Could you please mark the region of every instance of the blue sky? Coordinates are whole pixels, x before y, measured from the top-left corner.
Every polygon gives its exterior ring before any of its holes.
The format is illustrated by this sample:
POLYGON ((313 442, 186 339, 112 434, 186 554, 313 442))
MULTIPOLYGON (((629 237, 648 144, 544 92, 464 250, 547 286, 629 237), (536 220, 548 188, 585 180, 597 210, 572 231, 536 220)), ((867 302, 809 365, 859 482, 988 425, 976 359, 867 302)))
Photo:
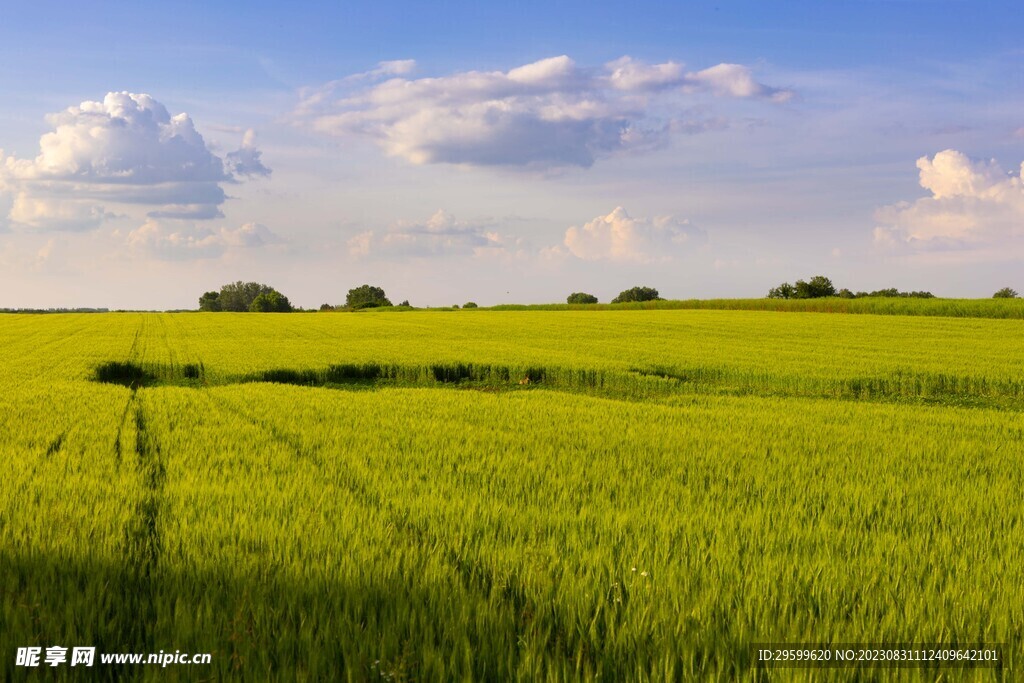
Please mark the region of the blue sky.
POLYGON ((1019 174, 1024 155, 1024 15, 1014 3, 904 0, 883 2, 557 3, 302 3, 177 3, 164 5, 17 3, 0 27, 0 259, 1 306, 190 307, 201 292, 237 279, 268 281, 305 307, 343 300, 348 288, 369 281, 416 305, 560 300, 571 291, 592 291, 604 301, 632 284, 652 285, 670 297, 759 296, 778 282, 822 273, 855 290, 894 286, 950 296, 986 296, 1001 286, 1024 287, 1024 193, 1019 174))

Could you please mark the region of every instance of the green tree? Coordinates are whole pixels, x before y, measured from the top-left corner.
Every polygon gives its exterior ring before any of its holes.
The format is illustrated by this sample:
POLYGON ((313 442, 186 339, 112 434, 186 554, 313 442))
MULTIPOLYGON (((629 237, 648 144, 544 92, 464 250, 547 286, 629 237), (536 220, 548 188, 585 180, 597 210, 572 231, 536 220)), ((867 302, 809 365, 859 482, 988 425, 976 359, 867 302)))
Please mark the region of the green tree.
POLYGON ((804 299, 819 298, 832 296, 836 296, 836 290, 830 279, 821 275, 812 277, 808 282, 801 280, 797 280, 795 287, 795 295, 791 298, 804 299))
POLYGON ((993 294, 993 298, 1018 298, 1019 296, 1018 292, 1013 289, 1009 287, 1004 287, 993 294))
POLYGON ((478 308, 478 305, 474 302, 468 302, 463 305, 464 310, 465 309, 469 309, 478 308))
POLYGON ((271 290, 270 292, 262 293, 255 298, 250 306, 250 312, 277 313, 293 312, 293 308, 289 301, 286 297, 275 290, 271 290))
POLYGON ((246 312, 250 310, 255 299, 261 294, 268 294, 275 290, 271 287, 262 283, 238 281, 234 283, 224 285, 221 289, 219 299, 221 310, 235 312, 246 312))
POLYGON ((869 293, 859 293, 858 296, 888 298, 935 298, 932 293, 925 291, 920 291, 904 292, 900 291, 896 288, 886 288, 884 289, 876 290, 869 293))
POLYGON ((581 292, 573 292, 567 298, 567 303, 572 304, 594 304, 598 303, 598 298, 590 294, 581 292))
POLYGON ((215 291, 207 291, 199 299, 199 311, 221 311, 221 304, 219 298, 219 292, 215 291))
POLYGON ((768 294, 768 298, 777 299, 789 299, 794 298, 797 289, 791 284, 787 282, 783 282, 778 286, 769 290, 768 294))
POLYGON ((387 306, 392 306, 383 289, 378 287, 366 284, 349 290, 346 300, 346 306, 351 309, 357 309, 387 306))
POLYGON ((657 290, 653 288, 642 286, 638 286, 627 290, 622 291, 618 296, 613 299, 611 303, 640 302, 657 300, 661 299, 657 290))

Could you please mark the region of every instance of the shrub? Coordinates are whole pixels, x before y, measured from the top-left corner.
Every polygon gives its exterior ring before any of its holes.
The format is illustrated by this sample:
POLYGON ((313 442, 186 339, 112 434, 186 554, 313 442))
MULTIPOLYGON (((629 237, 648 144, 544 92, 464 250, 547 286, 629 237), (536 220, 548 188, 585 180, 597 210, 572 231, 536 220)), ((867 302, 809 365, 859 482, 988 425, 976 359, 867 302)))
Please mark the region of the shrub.
POLYGON ((581 292, 574 292, 567 297, 567 303, 572 304, 594 304, 598 303, 598 298, 590 294, 581 292))
POLYGON ((895 288, 887 288, 885 289, 877 290, 870 292, 859 292, 856 297, 903 298, 935 298, 932 293, 925 291, 902 292, 895 288))
POLYGON ((621 292, 618 296, 613 299, 610 303, 640 302, 659 300, 661 299, 657 290, 649 287, 639 286, 621 292))

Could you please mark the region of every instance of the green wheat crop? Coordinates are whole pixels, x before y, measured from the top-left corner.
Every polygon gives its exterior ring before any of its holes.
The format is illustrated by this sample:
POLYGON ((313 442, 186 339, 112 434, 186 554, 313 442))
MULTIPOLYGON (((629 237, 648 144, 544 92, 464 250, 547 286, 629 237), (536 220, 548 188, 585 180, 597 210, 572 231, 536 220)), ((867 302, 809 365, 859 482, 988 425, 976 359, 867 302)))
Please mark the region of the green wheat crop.
POLYGON ((713 680, 1014 680, 1013 669, 758 669, 752 644, 766 642, 1006 643, 1008 655, 1024 656, 1024 468, 1024 328, 1015 320, 721 311, 654 310, 295 315, 108 314, 0 317, 0 453, 7 467, 0 481, 0 648, 6 679, 26 674, 12 667, 17 646, 92 645, 105 652, 210 651, 212 665, 171 669, 111 666, 90 671, 94 678, 150 680, 713 680))

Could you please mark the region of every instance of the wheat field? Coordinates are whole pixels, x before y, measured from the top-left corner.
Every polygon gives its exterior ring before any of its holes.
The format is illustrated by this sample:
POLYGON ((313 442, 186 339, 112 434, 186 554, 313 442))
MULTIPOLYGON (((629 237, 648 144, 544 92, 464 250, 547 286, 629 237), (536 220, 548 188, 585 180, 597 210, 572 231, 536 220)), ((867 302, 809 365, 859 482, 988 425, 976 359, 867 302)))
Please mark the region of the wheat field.
MULTIPOLYGON (((703 310, 545 311, 538 310, 281 315, 124 314, 0 316, 0 448, 6 469, 0 489, 0 652, 31 644, 86 644, 117 652, 177 649, 213 653, 210 667, 176 669, 175 677, 197 680, 750 680, 876 680, 878 671, 757 668, 752 644, 770 642, 1006 643, 1009 655, 1024 655, 1024 523, 1019 491, 1024 490, 1024 331, 1019 320, 703 310)), ((886 680, 1012 680, 1011 670, 886 670, 886 680)), ((164 680, 165 671, 111 667, 93 672, 117 679, 164 680)))

